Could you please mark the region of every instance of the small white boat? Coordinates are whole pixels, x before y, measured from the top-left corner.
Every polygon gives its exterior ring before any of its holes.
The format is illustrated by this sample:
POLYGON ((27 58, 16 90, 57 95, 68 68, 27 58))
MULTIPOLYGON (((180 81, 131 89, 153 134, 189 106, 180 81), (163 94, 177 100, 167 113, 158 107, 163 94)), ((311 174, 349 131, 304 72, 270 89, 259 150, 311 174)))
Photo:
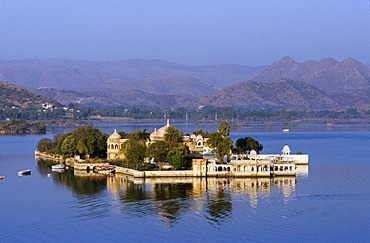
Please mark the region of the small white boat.
POLYGON ((52 169, 53 172, 61 173, 65 171, 64 169, 52 169))
POLYGON ((290 131, 289 129, 283 129, 282 131, 286 133, 290 131))
POLYGON ((28 169, 24 170, 18 171, 18 176, 31 175, 31 169, 28 169))
POLYGON ((52 168, 52 170, 64 170, 65 166, 64 164, 56 164, 58 165, 54 165, 50 168, 52 168))

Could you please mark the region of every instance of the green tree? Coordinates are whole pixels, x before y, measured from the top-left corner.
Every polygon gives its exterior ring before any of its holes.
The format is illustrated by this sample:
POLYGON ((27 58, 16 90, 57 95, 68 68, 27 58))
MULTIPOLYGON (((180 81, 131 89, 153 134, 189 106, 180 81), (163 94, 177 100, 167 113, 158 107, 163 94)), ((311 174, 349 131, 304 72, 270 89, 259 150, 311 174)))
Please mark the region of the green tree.
POLYGON ((75 155, 77 152, 77 147, 76 149, 77 142, 73 136, 74 135, 70 134, 62 141, 61 148, 61 150, 62 154, 72 156, 70 155, 75 155))
POLYGON ((207 143, 212 150, 213 153, 216 153, 216 159, 217 157, 218 161, 223 162, 223 157, 224 159, 225 155, 229 157, 231 150, 233 146, 233 141, 229 138, 224 137, 221 133, 217 132, 210 134, 210 137, 207 143))
POLYGON ((216 153, 216 158, 221 162, 223 162, 223 158, 225 157, 225 154, 228 158, 230 155, 230 153, 233 147, 233 141, 229 138, 228 137, 230 133, 230 127, 227 123, 227 121, 221 121, 217 132, 211 133, 207 142, 207 143, 212 150, 213 153, 216 153))
POLYGON ((245 138, 241 138, 237 139, 237 140, 235 144, 235 148, 236 150, 239 154, 243 154, 246 153, 247 147, 247 142, 245 138))
POLYGON ((139 141, 140 143, 144 144, 148 141, 150 141, 150 133, 146 132, 146 129, 141 130, 137 130, 130 133, 129 138, 133 140, 139 141))
POLYGON ((121 136, 122 139, 129 138, 129 134, 125 132, 122 131, 120 132, 117 133, 121 136))
POLYGON ((76 147, 79 153, 81 154, 85 154, 89 155, 89 150, 85 142, 81 139, 79 139, 77 143, 77 147, 76 147))
POLYGON ((205 132, 201 129, 197 130, 192 133, 195 135, 200 135, 204 138, 209 138, 209 133, 207 132, 205 132))
POLYGON ((176 143, 170 147, 167 158, 169 163, 171 164, 174 169, 186 169, 190 167, 191 165, 190 159, 189 158, 189 154, 190 152, 188 147, 182 143, 176 143))
POLYGON ((251 150, 255 150, 257 153, 258 155, 263 149, 263 145, 258 142, 258 141, 251 137, 246 137, 244 138, 239 138, 236 142, 235 144, 236 148, 239 153, 247 153, 251 151, 251 150))
POLYGON ((181 133, 180 132, 177 128, 173 126, 170 126, 166 128, 164 136, 165 141, 170 142, 177 142, 179 141, 181 137, 181 133))
POLYGON ((162 162, 166 160, 169 149, 169 145, 167 142, 163 141, 157 141, 157 142, 150 144, 147 150, 147 153, 148 157, 152 158, 156 161, 162 162))
POLYGON ((218 128, 218 132, 224 137, 228 137, 230 133, 231 128, 230 127, 227 122, 228 121, 222 120, 224 121, 221 121, 218 128))
POLYGON ((64 134, 58 134, 54 135, 53 140, 53 147, 51 152, 57 154, 61 154, 59 155, 65 154, 62 151, 62 145, 64 141, 67 137, 71 135, 71 132, 64 134))
POLYGON ((37 148, 39 152, 46 152, 46 153, 50 150, 52 149, 53 145, 53 141, 51 139, 47 138, 45 138, 41 139, 38 143, 37 148))
POLYGON ((88 159, 91 157, 106 158, 107 145, 106 140, 107 142, 108 135, 95 128, 91 126, 83 127, 77 129, 72 132, 61 135, 55 135, 53 142, 53 152, 58 154, 69 155, 80 155, 85 157, 88 159))
POLYGON ((75 149, 77 150, 74 154, 79 154, 86 157, 88 160, 90 157, 94 157, 105 158, 106 156, 107 145, 106 143, 108 135, 103 133, 98 129, 97 129, 92 126, 88 126, 86 127, 78 128, 72 132, 72 136, 75 140, 76 145, 75 149))
POLYGON ((137 170, 138 170, 144 165, 144 161, 146 152, 146 146, 142 143, 139 141, 131 139, 128 139, 123 145, 122 149, 125 156, 126 164, 127 162, 127 167, 137 170))

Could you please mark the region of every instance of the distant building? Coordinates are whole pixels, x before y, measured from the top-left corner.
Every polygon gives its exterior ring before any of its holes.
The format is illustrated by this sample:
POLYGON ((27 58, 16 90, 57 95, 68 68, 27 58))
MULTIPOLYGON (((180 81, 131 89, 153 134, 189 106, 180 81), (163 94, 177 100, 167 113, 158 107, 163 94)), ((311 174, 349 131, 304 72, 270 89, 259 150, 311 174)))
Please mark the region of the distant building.
MULTIPOLYGON (((183 143, 189 147, 190 152, 192 155, 196 154, 201 157, 205 154, 211 154, 211 148, 207 147, 206 142, 209 138, 204 138, 200 135, 196 135, 192 134, 191 136, 184 135, 182 138, 183 143)), ((120 135, 115 130, 113 134, 108 137, 107 142, 107 159, 110 160, 120 159, 124 159, 124 157, 121 147, 122 149, 123 143, 128 139, 122 139, 120 135)), ((166 129, 171 126, 168 118, 166 124, 166 125, 158 129, 154 129, 154 130, 150 135, 150 141, 147 143, 148 145, 159 141, 165 141, 166 129)))
POLYGON ((166 129, 171 126, 168 118, 167 121, 166 125, 162 127, 157 130, 156 128, 153 133, 150 134, 150 142, 153 143, 159 141, 165 141, 165 139, 166 129))
POLYGON ((46 110, 51 109, 55 108, 54 107, 54 105, 50 103, 43 103, 42 106, 42 108, 46 110))
POLYGON ((116 129, 115 129, 113 134, 108 137, 107 142, 107 159, 110 160, 124 159, 124 156, 121 150, 123 143, 128 139, 123 139, 120 137, 122 136, 117 133, 116 129))

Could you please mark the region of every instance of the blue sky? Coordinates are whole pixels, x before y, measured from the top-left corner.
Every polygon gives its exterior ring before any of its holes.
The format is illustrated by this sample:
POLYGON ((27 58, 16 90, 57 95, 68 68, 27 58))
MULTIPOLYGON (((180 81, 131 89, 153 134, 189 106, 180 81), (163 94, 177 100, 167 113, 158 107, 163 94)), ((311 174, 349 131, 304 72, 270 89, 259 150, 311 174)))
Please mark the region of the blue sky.
POLYGON ((76 0, 0 0, 0 60, 25 59, 48 59, 52 58, 86 60, 158 59, 193 65, 232 64, 244 64, 254 66, 267 65, 287 55, 300 62, 306 60, 315 60, 331 56, 338 60, 351 57, 370 65, 370 4, 368 0, 216 0, 76 0))

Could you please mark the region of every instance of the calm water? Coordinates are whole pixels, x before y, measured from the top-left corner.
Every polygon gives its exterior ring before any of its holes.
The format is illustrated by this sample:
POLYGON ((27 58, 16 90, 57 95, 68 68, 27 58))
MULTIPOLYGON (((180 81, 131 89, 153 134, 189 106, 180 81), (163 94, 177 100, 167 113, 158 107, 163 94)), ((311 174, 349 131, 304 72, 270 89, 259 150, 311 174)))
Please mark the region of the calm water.
MULTIPOLYGON (((246 136, 252 136, 264 145, 263 153, 279 153, 284 144, 288 144, 293 152, 301 151, 310 155, 309 173, 295 178, 257 179, 177 179, 135 180, 124 176, 106 177, 94 177, 83 175, 74 175, 73 171, 66 171, 62 173, 51 172, 50 165, 34 160, 33 153, 40 138, 54 135, 0 136, 0 175, 5 175, 6 179, 0 182, 0 242, 163 242, 243 242, 250 241, 269 242, 296 241, 315 242, 362 242, 370 240, 370 132, 367 127, 352 127, 327 128, 306 132, 301 128, 289 133, 274 132, 268 129, 258 132, 246 129, 235 129, 231 135, 233 139, 246 136), (17 170, 31 168, 32 176, 18 177, 17 170)), ((114 130, 113 125, 101 126, 102 131, 110 133, 114 130)), ((128 131, 138 129, 137 125, 119 129, 128 131)))

